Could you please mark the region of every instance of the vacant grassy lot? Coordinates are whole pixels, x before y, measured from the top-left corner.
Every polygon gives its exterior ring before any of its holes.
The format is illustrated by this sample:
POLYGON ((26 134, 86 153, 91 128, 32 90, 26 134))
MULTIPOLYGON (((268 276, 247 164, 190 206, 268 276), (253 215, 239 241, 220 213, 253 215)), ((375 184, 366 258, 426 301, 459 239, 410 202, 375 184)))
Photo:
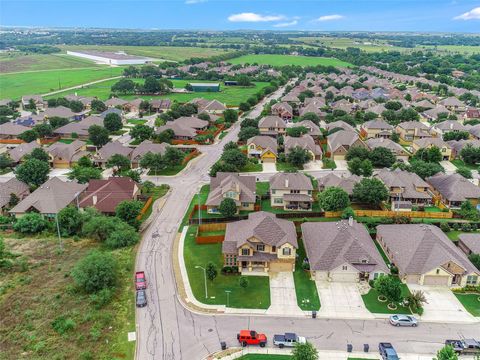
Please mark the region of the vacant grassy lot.
POLYGON ((226 50, 212 48, 190 47, 153 46, 116 46, 102 45, 98 46, 92 45, 85 45, 73 46, 59 46, 64 50, 90 50, 115 52, 116 51, 124 51, 128 54, 155 58, 160 60, 181 61, 194 57, 205 58, 226 53, 226 50))
POLYGON ((103 307, 96 306, 92 298, 74 288, 70 273, 75 263, 93 249, 99 247, 98 243, 85 240, 75 242, 70 239, 63 239, 63 251, 58 251, 58 241, 57 237, 17 238, 10 235, 5 240, 7 250, 17 254, 17 265, 11 270, 0 270, 0 346, 3 359, 94 359, 133 359, 135 342, 127 342, 127 333, 135 330, 135 315, 134 294, 132 276, 135 254, 135 248, 116 250, 112 252, 119 262, 119 282, 113 300, 103 307), (52 323, 61 317, 68 321, 72 328, 61 333, 54 330, 52 323))
MULTIPOLYGON (((0 98, 6 98, 19 99, 22 95, 41 94, 90 82, 102 79, 121 75, 124 69, 120 67, 92 67, 92 68, 61 70, 57 70, 30 72, 6 74, 0 74, 0 98)), ((68 93, 75 93, 74 90, 68 93)))
POLYGON ((294 65, 305 66, 313 66, 317 65, 345 67, 352 67, 353 65, 334 58, 316 57, 299 56, 283 55, 270 55, 247 55, 232 59, 227 61, 233 64, 242 64, 247 63, 251 64, 255 63, 260 64, 276 66, 294 65))
POLYGON ((222 243, 200 245, 195 242, 196 226, 190 226, 186 236, 184 247, 184 257, 191 288, 196 299, 201 302, 207 304, 214 304, 227 305, 227 297, 226 290, 230 290, 229 301, 229 306, 235 308, 250 308, 267 309, 270 305, 270 297, 269 278, 265 276, 248 276, 248 284, 247 288, 240 287, 239 282, 240 276, 236 275, 223 275, 220 270, 223 266, 222 243), (205 298, 204 278, 204 274, 203 270, 194 266, 201 266, 205 268, 209 261, 214 263, 218 271, 218 275, 213 281, 207 280, 208 298, 205 298))
POLYGON ((468 312, 470 312, 473 316, 478 317, 480 317, 480 294, 460 294, 454 293, 457 298, 462 304, 468 312))

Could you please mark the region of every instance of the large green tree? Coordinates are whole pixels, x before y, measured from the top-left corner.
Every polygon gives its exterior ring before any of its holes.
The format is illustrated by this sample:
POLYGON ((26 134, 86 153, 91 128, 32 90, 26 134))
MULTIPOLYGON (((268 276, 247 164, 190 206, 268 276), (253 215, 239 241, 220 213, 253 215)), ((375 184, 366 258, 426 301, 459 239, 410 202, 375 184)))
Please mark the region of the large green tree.
POLYGON ((116 113, 110 113, 105 116, 105 117, 103 121, 104 126, 107 130, 111 132, 115 132, 121 129, 122 129, 123 125, 121 117, 116 113))
POLYGON ((312 158, 309 152, 306 150, 300 147, 294 147, 294 148, 290 150, 286 157, 287 162, 298 168, 303 168, 303 164, 304 165, 309 162, 312 158))
POLYGON ((382 202, 387 200, 389 198, 389 194, 388 190, 383 183, 379 179, 373 178, 365 178, 355 185, 353 189, 353 197, 354 201, 361 203, 375 206, 379 206, 382 202))
POLYGON ((109 133, 107 129, 101 126, 97 125, 93 125, 88 128, 89 138, 89 139, 92 143, 92 144, 98 147, 102 147, 103 146, 109 142, 109 133))
POLYGON ((139 222, 137 219, 143 207, 143 203, 139 201, 135 200, 125 200, 120 202, 115 209, 116 216, 130 225, 136 228, 139 226, 139 222))
POLYGON ((373 166, 377 168, 389 168, 396 162, 396 158, 392 151, 391 150, 384 147, 377 147, 372 150, 369 154, 369 158, 372 163, 373 166))
POLYGON ((30 186, 37 187, 44 183, 48 178, 48 174, 50 170, 48 163, 34 158, 32 158, 27 160, 18 166, 15 171, 17 179, 24 182, 30 186))
POLYGON ((71 273, 72 277, 76 284, 78 286, 88 293, 94 293, 106 288, 111 288, 116 285, 118 276, 118 266, 117 262, 111 253, 105 252, 101 252, 96 250, 91 252, 85 257, 78 261, 71 273))
POLYGON ((139 142, 150 139, 153 136, 154 132, 153 128, 147 125, 141 124, 137 124, 130 130, 130 134, 132 138, 139 142))
POLYGON ((230 198, 224 198, 221 202, 219 206, 219 210, 221 214, 225 217, 229 218, 234 216, 237 212, 237 208, 236 204, 234 200, 230 198))
POLYGON ((347 192, 342 189, 338 187, 329 187, 323 191, 318 195, 318 199, 320 207, 325 211, 339 211, 343 210, 349 206, 350 206, 350 200, 347 192))

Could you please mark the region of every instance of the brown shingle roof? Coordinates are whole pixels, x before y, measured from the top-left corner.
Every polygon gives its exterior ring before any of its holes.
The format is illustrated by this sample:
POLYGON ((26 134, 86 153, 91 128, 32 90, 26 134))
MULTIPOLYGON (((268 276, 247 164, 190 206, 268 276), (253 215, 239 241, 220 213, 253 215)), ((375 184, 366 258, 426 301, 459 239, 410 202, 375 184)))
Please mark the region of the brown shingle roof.
POLYGON ((270 189, 279 190, 313 190, 313 186, 309 177, 302 173, 283 173, 279 172, 272 176, 269 181, 270 183, 270 189))
POLYGON ((469 249, 472 253, 476 254, 480 254, 480 234, 476 233, 478 234, 460 234, 458 237, 459 241, 463 242, 469 249))
POLYGON ((29 190, 28 185, 21 181, 15 178, 12 178, 7 181, 0 184, 0 209, 9 203, 11 194, 15 194, 19 197, 24 194, 28 194, 29 190))
POLYGON ((480 198, 480 187, 476 186, 459 174, 452 174, 448 175, 441 173, 439 173, 434 176, 427 178, 426 181, 430 184, 445 198, 450 201, 462 202, 468 199, 473 199, 480 198))
POLYGON ((255 203, 256 199, 256 176, 241 176, 235 173, 222 173, 218 172, 216 176, 211 178, 210 187, 210 191, 206 203, 209 206, 218 206, 224 198, 225 193, 230 190, 239 191, 240 195, 239 202, 251 203, 255 203))

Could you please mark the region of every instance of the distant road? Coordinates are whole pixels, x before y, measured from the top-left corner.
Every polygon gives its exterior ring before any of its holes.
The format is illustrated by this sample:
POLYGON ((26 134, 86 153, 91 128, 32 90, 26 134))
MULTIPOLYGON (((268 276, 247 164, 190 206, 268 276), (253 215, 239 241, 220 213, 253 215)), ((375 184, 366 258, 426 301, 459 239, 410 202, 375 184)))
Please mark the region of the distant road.
POLYGON ((62 89, 47 93, 43 94, 40 95, 42 96, 49 96, 53 95, 67 91, 78 89, 88 86, 108 81, 122 78, 124 76, 115 76, 117 77, 112 77, 98 80, 78 85, 67 88, 62 89))

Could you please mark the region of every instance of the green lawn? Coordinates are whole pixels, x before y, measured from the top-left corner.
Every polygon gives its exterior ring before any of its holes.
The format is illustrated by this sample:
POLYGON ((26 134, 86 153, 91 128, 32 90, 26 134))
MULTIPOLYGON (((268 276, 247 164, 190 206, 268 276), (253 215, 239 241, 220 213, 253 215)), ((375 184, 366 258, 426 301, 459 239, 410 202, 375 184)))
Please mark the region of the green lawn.
POLYGON ((187 164, 179 164, 181 165, 170 166, 166 168, 156 172, 152 171, 149 171, 148 175, 153 176, 172 176, 177 174, 185 168, 187 164))
POLYGON ((454 242, 458 241, 458 237, 460 234, 477 233, 480 231, 470 232, 466 232, 459 230, 453 230, 446 233, 446 234, 450 240, 454 241, 454 242))
MULTIPOLYGON (((397 310, 390 310, 387 306, 388 302, 382 302, 378 301, 378 295, 377 290, 371 289, 368 294, 362 296, 365 305, 368 310, 373 313, 392 314, 412 314, 409 308, 397 304, 397 310)), ((410 295, 410 292, 406 284, 401 283, 402 291, 402 296, 406 297, 410 295)))
POLYGON ((196 206, 199 202, 202 205, 206 203, 210 189, 210 185, 203 185, 200 190, 200 194, 195 194, 191 201, 182 221, 179 231, 180 233, 182 230, 183 226, 187 225, 188 223, 189 216, 193 209, 195 204, 196 206))
POLYGON ((378 241, 374 239, 374 243, 377 249, 381 255, 385 263, 385 264, 390 265, 390 261, 389 259, 386 255, 381 246, 378 242, 378 241))
POLYGON ((335 161, 327 158, 324 158, 323 161, 323 169, 334 169, 336 168, 336 164, 335 161))
POLYGON ((476 317, 480 317, 480 294, 464 294, 454 293, 457 298, 462 304, 468 312, 469 312, 474 316, 476 317))
POLYGON ((257 182, 256 185, 256 194, 260 196, 265 195, 269 193, 269 182, 257 182))
POLYGON ((319 65, 328 66, 349 67, 353 67, 353 65, 335 58, 315 57, 302 56, 280 55, 272 55, 268 54, 262 55, 246 55, 228 60, 229 63, 236 64, 243 64, 247 63, 251 64, 255 63, 263 65, 282 66, 288 65, 311 66, 319 65))
POLYGON ((147 121, 148 120, 136 119, 129 119, 127 122, 128 124, 139 125, 145 124, 147 121))
POLYGON ((454 159, 456 160, 451 160, 451 163, 457 167, 458 168, 466 167, 467 168, 471 170, 480 170, 480 167, 477 165, 472 165, 464 163, 463 161, 459 159, 454 159))
POLYGON ((318 295, 316 286, 314 281, 310 279, 309 271, 308 273, 302 268, 302 264, 303 260, 306 256, 304 247, 303 242, 299 239, 299 247, 297 251, 297 255, 295 269, 294 274, 295 289, 297 298, 297 303, 299 307, 303 310, 307 311, 318 310, 320 309, 320 301, 318 295))
POLYGON ((290 171, 292 172, 300 170, 302 170, 302 168, 297 167, 287 162, 281 162, 277 161, 276 163, 276 167, 277 171, 282 171, 286 172, 290 171))
MULTIPOLYGON (((0 98, 5 98, 20 99, 22 95, 41 94, 98 80, 121 75, 123 71, 123 67, 104 67, 100 68, 92 67, 93 68, 55 70, 4 74, 0 74, 0 98)), ((53 96, 58 97, 68 94, 72 94, 77 91, 81 96, 83 88, 58 95, 53 96)))
POLYGON ((281 355, 261 354, 246 354, 237 359, 240 360, 291 360, 293 356, 287 355, 281 355))
POLYGON ((156 200, 164 196, 168 191, 170 187, 167 185, 163 184, 159 186, 157 186, 153 189, 151 193, 145 194, 153 197, 151 205, 149 207, 145 213, 142 218, 142 221, 148 219, 148 218, 151 214, 153 209, 153 205, 156 200))
POLYGON ((242 168, 240 172, 261 172, 263 169, 263 165, 260 163, 255 164, 250 162, 248 162, 246 166, 243 168, 242 168))
POLYGON ((270 305, 270 297, 269 278, 266 276, 248 276, 249 283, 247 288, 243 288, 239 286, 239 282, 240 276, 232 275, 223 275, 220 270, 223 266, 223 256, 221 251, 222 243, 212 244, 204 244, 200 245, 195 243, 196 226, 190 226, 185 239, 184 257, 188 275, 193 294, 197 300, 203 303, 208 304, 227 305, 227 297, 226 290, 230 290, 229 301, 229 306, 235 308, 250 308, 267 309, 270 305), (207 280, 208 298, 205 298, 204 277, 203 269, 195 268, 195 266, 200 266, 205 267, 208 262, 213 262, 216 266, 218 271, 218 275, 213 281, 207 280))

